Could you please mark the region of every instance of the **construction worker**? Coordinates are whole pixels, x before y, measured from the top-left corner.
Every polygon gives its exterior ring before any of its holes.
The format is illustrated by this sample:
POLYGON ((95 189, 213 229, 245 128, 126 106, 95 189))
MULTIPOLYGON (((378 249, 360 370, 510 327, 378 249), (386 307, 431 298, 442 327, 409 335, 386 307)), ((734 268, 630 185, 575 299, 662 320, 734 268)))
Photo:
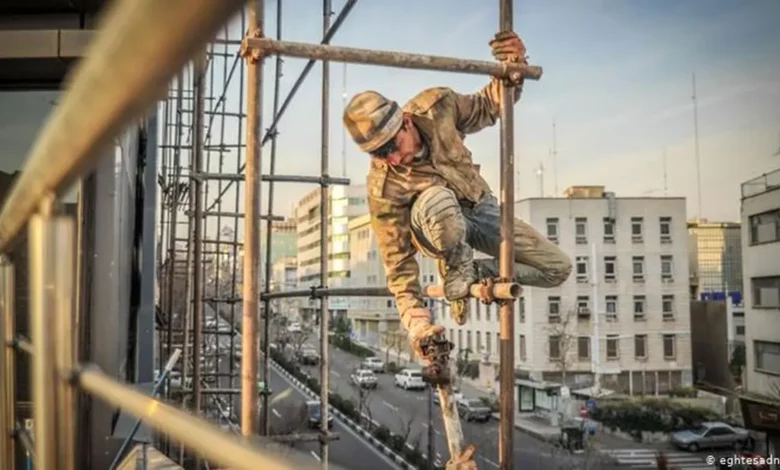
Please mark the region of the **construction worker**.
MULTIPOLYGON (((497 277, 500 239, 500 210, 496 199, 464 144, 464 137, 496 124, 500 110, 500 81, 494 78, 486 87, 474 94, 463 95, 447 88, 433 88, 422 91, 402 108, 395 102, 374 91, 364 91, 354 96, 344 110, 343 121, 350 135, 362 151, 371 155, 371 165, 367 180, 368 203, 372 226, 384 264, 389 289, 395 297, 402 324, 407 330, 413 348, 420 358, 426 359, 419 345, 422 339, 442 334, 445 329, 440 325, 431 325, 429 311, 425 308, 415 255, 418 250, 427 256, 438 260, 438 270, 444 281, 444 292, 453 318, 460 326, 466 322, 469 286, 484 277, 497 277), (474 261, 473 249, 486 253, 495 259, 474 261)), ((557 287, 569 277, 572 266, 568 256, 528 224, 516 219, 514 223, 515 281, 528 286, 557 287)), ((498 33, 489 43, 496 60, 508 62, 526 62, 526 48, 515 32, 498 33)), ((514 77, 516 102, 521 96, 523 78, 514 77)))

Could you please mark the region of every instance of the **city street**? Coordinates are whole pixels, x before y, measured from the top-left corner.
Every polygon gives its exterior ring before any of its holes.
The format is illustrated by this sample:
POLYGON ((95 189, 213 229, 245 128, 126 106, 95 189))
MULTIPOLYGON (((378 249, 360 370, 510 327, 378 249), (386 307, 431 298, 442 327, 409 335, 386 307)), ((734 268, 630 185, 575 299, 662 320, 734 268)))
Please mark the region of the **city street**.
MULTIPOLYGON (((387 373, 377 375, 379 384, 377 389, 369 391, 365 403, 372 420, 389 428, 393 433, 407 436, 406 442, 412 446, 418 445, 421 452, 427 455, 428 431, 428 391, 405 391, 394 386, 393 375, 387 373)), ((515 429, 514 438, 514 451, 515 465, 524 468, 545 468, 549 469, 568 468, 609 468, 610 461, 597 455, 573 455, 515 429)), ((498 423, 494 420, 484 423, 462 422, 465 440, 476 446, 480 468, 498 468, 498 423)), ((338 394, 352 399, 356 403, 360 402, 357 388, 349 383, 349 374, 360 363, 360 359, 331 346, 330 351, 331 365, 330 369, 331 389, 338 394)), ((443 464, 449 458, 440 409, 435 405, 433 412, 433 418, 435 454, 439 463, 443 464)), ((303 367, 312 376, 319 378, 319 366, 303 367)), ((310 343, 315 346, 313 339, 310 343)))
MULTIPOLYGON (((365 469, 376 470, 398 470, 398 467, 368 443, 357 436, 353 431, 338 420, 334 420, 333 431, 338 433, 340 437, 337 441, 332 442, 330 446, 330 462, 343 468, 359 470, 365 469)), ((271 426, 285 424, 298 417, 287 415, 294 413, 307 399, 300 391, 272 368, 271 369, 269 384, 274 396, 284 396, 270 405, 271 414, 269 416, 271 426), (286 389, 292 389, 290 394, 285 393, 286 389)), ((319 444, 315 442, 295 444, 295 448, 307 454, 311 455, 312 459, 319 461, 319 444)))

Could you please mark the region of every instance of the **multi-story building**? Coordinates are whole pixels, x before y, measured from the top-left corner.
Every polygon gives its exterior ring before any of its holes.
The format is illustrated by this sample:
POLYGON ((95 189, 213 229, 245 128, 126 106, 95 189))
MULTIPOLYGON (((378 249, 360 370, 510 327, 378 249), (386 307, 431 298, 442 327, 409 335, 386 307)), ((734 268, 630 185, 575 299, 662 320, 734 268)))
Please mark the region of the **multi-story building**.
POLYGON ((740 305, 742 301, 742 270, 741 227, 739 223, 731 222, 710 222, 705 219, 695 219, 688 222, 688 229, 691 245, 690 255, 691 263, 691 291, 695 299, 704 300, 724 300, 728 296, 733 304, 740 305))
MULTIPOLYGON (((297 285, 297 263, 295 257, 284 257, 275 261, 272 267, 270 287, 270 291, 287 291, 294 290, 297 285)), ((285 316, 289 316, 297 314, 298 299, 276 299, 272 301, 272 310, 285 316)))
MULTIPOLYGON (((294 218, 289 218, 282 221, 273 221, 271 224, 271 253, 270 260, 263 260, 264 262, 269 261, 272 267, 279 259, 295 257, 297 254, 297 235, 296 222, 294 218)), ((265 258, 266 228, 266 224, 263 222, 261 233, 262 256, 265 258)))
POLYGON ((767 432, 770 444, 769 454, 777 455, 780 450, 780 409, 777 405, 780 395, 780 169, 742 183, 741 215, 742 219, 742 247, 745 302, 746 379, 744 388, 748 395, 743 398, 743 414, 747 427, 767 432))
MULTIPOLYGON (((571 277, 559 287, 548 289, 524 287, 523 297, 516 302, 515 357, 517 367, 535 381, 551 381, 583 389, 594 382, 594 371, 598 372, 602 388, 632 393, 656 393, 691 384, 688 248, 685 201, 681 198, 618 198, 598 187, 570 187, 563 198, 534 198, 516 202, 516 217, 528 222, 571 256, 574 267, 571 277)), ((499 349, 499 324, 497 307, 472 303, 469 321, 461 328, 444 316, 449 335, 459 349, 469 349, 497 364, 499 349)))
MULTIPOLYGON (((378 250, 375 236, 370 226, 370 216, 367 214, 349 221, 350 271, 349 286, 354 287, 385 287, 387 284, 383 262, 378 250)), ((397 331, 400 327, 399 316, 394 299, 390 297, 350 297, 348 315, 352 323, 354 332, 359 340, 373 346, 382 347, 389 332, 397 331)), ((417 258, 420 268, 420 282, 422 286, 437 282, 438 275, 435 261, 418 253, 417 258)), ((440 309, 435 308, 436 304, 433 299, 426 299, 426 303, 434 316, 440 309)))
MULTIPOLYGON (((344 287, 350 274, 349 220, 367 213, 365 184, 355 186, 333 186, 328 189, 329 201, 327 236, 328 270, 328 287, 344 287)), ((297 227, 297 261, 298 289, 320 285, 320 261, 321 257, 320 232, 320 216, 321 204, 320 189, 315 189, 302 198, 297 204, 294 210, 297 227)), ((329 312, 333 315, 346 315, 349 299, 345 297, 328 297, 329 312)), ((313 318, 319 310, 319 300, 302 299, 300 305, 302 315, 313 318)))

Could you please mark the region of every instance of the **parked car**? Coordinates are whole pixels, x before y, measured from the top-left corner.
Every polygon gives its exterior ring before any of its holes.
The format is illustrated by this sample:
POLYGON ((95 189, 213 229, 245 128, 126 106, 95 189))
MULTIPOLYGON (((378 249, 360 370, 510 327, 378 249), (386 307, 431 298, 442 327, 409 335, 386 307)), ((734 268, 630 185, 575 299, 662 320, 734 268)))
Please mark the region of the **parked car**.
POLYGON ((302 330, 300 323, 296 322, 292 322, 294 323, 290 323, 287 327, 287 332, 292 333, 301 332, 302 330))
POLYGON ((692 452, 696 452, 701 449, 708 449, 730 447, 741 448, 739 449, 750 447, 752 441, 748 431, 742 428, 734 427, 722 422, 705 422, 695 429, 679 431, 672 434, 671 439, 671 443, 679 448, 687 450, 692 452))
POLYGON ((300 363, 304 365, 316 365, 320 362, 320 357, 316 350, 313 347, 305 346, 298 351, 297 358, 300 363))
POLYGON ((361 368, 364 369, 373 371, 375 373, 385 373, 385 364, 382 360, 377 357, 367 357, 361 364, 361 368))
POLYGON ((374 389, 377 388, 378 383, 376 375, 370 370, 364 369, 356 369, 350 376, 350 382, 356 386, 363 388, 370 388, 374 389))
MULTIPOLYGON (((322 414, 321 413, 321 404, 319 400, 312 400, 306 402, 307 411, 308 419, 308 425, 310 429, 319 429, 321 425, 322 414)), ((333 417, 330 413, 328 419, 328 428, 332 430, 333 424, 333 417)))
POLYGON ((468 398, 470 399, 463 399, 457 402, 457 407, 459 416, 467 421, 474 421, 487 422, 491 417, 492 412, 490 408, 483 403, 481 399, 468 398))
POLYGON ((422 378, 422 374, 420 370, 404 369, 396 374, 394 380, 395 386, 403 388, 405 390, 414 389, 418 389, 420 390, 425 389, 426 385, 422 378))
MULTIPOLYGON (((453 387, 453 397, 456 404, 460 401, 464 399, 464 395, 463 394, 457 387, 453 387)), ((433 399, 434 404, 439 405, 440 401, 439 395, 437 390, 434 390, 434 394, 433 399)))

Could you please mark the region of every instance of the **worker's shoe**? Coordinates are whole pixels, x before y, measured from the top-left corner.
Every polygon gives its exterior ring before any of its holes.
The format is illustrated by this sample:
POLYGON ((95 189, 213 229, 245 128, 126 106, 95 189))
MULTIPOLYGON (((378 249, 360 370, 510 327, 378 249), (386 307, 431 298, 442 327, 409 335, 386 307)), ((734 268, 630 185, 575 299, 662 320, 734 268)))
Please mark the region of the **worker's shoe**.
POLYGON ((446 329, 441 325, 433 325, 421 322, 416 325, 413 325, 409 330, 409 337, 411 346, 415 354, 427 364, 429 364, 434 359, 431 355, 431 351, 424 351, 422 346, 430 339, 439 336, 444 336, 446 329))
POLYGON ((438 259, 438 270, 444 282, 444 296, 450 303, 450 314, 453 320, 459 325, 464 325, 468 316, 468 298, 470 286, 478 281, 477 270, 473 260, 473 250, 469 245, 462 243, 448 254, 447 259, 438 259))

